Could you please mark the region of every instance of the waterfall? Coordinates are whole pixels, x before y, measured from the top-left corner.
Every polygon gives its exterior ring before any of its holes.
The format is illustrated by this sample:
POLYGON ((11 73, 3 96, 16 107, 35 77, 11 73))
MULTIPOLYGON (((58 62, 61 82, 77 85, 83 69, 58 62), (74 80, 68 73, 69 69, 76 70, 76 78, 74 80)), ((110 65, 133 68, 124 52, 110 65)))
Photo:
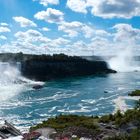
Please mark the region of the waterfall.
POLYGON ((116 70, 118 72, 129 72, 136 71, 140 71, 140 67, 139 66, 135 61, 133 58, 133 50, 132 52, 131 48, 127 48, 125 49, 124 49, 117 53, 115 57, 111 58, 108 62, 110 68, 116 70))
POLYGON ((28 79, 22 76, 20 71, 20 67, 21 67, 20 63, 11 64, 7 62, 0 62, 0 101, 7 100, 16 95, 26 90, 26 89, 33 88, 31 87, 35 84, 44 84, 41 82, 36 82, 28 79))

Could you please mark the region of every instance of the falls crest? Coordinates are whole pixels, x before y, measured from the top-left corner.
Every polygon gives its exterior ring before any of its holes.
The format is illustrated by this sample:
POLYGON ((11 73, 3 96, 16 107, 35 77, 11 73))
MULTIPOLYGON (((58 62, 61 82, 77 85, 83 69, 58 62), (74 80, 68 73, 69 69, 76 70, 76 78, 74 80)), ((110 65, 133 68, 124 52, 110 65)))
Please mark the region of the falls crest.
POLYGON ((127 72, 140 71, 140 67, 136 61, 135 61, 133 57, 132 50, 127 48, 126 50, 123 50, 117 54, 116 55, 115 57, 111 58, 108 62, 110 68, 116 70, 118 72, 127 72))

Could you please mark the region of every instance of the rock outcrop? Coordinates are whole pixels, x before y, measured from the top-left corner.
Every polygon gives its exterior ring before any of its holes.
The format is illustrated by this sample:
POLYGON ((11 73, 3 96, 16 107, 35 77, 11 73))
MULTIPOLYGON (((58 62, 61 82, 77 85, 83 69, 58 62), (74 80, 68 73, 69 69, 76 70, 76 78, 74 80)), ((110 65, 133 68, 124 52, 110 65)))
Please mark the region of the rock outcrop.
POLYGON ((35 59, 29 60, 22 62, 21 69, 22 75, 31 79, 37 80, 44 81, 52 79, 68 77, 73 76, 82 76, 96 74, 102 74, 111 73, 115 73, 115 71, 108 68, 106 62, 102 61, 89 61, 81 58, 77 58, 71 57, 72 58, 58 59, 49 60, 47 59, 43 60, 39 60, 35 59))

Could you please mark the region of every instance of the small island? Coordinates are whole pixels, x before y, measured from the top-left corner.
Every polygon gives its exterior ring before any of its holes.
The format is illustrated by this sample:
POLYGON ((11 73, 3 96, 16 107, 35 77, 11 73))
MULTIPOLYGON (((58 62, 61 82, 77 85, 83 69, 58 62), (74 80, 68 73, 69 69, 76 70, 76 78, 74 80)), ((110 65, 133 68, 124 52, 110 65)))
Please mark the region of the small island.
POLYGON ((68 77, 85 76, 99 74, 117 73, 116 72, 116 71, 109 68, 108 67, 107 63, 104 61, 90 61, 81 57, 75 56, 70 56, 63 54, 62 54, 51 55, 53 56, 48 55, 40 56, 35 56, 22 62, 21 69, 23 76, 28 77, 26 78, 42 81, 52 80, 55 79, 68 77))
POLYGON ((3 62, 7 62, 12 64, 13 65, 17 63, 18 61, 20 64, 20 70, 22 75, 30 79, 37 81, 41 81, 54 80, 60 78, 72 77, 81 76, 85 76, 103 74, 116 73, 116 71, 109 68, 107 63, 105 61, 97 59, 98 58, 94 56, 91 62, 90 60, 79 56, 70 56, 63 54, 57 54, 49 55, 41 54, 43 55, 27 54, 23 54, 22 52, 20 53, 10 53, 0 54, 0 61, 3 62))

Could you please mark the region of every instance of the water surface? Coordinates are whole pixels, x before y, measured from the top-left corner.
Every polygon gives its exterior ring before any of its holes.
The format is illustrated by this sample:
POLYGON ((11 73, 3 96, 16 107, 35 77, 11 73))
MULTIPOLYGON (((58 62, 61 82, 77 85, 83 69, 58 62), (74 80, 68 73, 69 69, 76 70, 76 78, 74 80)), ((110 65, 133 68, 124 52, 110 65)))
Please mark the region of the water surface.
POLYGON ((61 79, 56 81, 46 82, 43 89, 37 90, 33 90, 31 84, 15 84, 3 86, 0 87, 0 121, 7 120, 23 128, 28 127, 35 124, 47 119, 48 118, 60 114, 69 114, 92 115, 102 115, 111 113, 119 109, 123 111, 134 106, 136 98, 132 98, 127 96, 129 92, 130 92, 136 89, 140 89, 140 72, 127 72, 125 73, 121 73, 104 75, 100 76, 93 76, 73 78, 61 79))

